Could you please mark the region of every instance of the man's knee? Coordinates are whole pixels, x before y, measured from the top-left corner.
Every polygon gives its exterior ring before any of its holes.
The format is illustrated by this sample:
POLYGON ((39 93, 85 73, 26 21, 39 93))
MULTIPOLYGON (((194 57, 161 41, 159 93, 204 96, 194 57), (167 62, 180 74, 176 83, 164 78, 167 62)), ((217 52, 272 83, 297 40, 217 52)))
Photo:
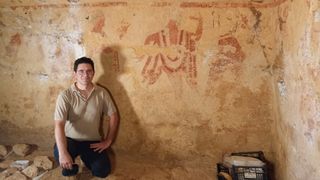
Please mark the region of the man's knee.
POLYGON ((110 167, 97 167, 92 169, 92 174, 97 177, 103 178, 107 177, 110 173, 111 171, 110 167))
POLYGON ((97 177, 103 178, 107 177, 110 173, 110 170, 102 170, 98 171, 93 171, 92 174, 97 177))

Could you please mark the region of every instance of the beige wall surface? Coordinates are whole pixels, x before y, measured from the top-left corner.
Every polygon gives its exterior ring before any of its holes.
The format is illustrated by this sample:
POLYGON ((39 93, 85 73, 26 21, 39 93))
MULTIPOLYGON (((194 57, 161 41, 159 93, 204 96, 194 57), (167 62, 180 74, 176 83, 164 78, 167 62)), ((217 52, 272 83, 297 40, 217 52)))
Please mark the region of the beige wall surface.
POLYGON ((279 121, 276 121, 276 134, 275 155, 277 167, 276 168, 278 179, 293 180, 305 179, 316 180, 320 177, 319 163, 320 155, 320 143, 319 138, 320 116, 319 112, 320 108, 320 102, 319 95, 320 91, 319 70, 319 36, 320 10, 319 1, 295 1, 282 4, 279 8, 284 10, 283 29, 281 33, 281 41, 283 41, 281 60, 275 71, 275 84, 277 88, 279 112, 279 121))
POLYGON ((119 133, 114 148, 134 153, 151 154, 163 159, 184 159, 190 157, 207 157, 215 162, 221 160, 225 152, 263 150, 271 161, 275 161, 278 175, 282 179, 298 179, 306 175, 308 171, 298 172, 299 166, 296 161, 303 160, 310 171, 318 167, 315 156, 319 154, 317 110, 318 103, 317 80, 318 30, 319 13, 314 9, 316 1, 257 0, 177 1, 91 1, 87 0, 51 1, 42 0, 12 1, 0 2, 0 81, 0 143, 27 142, 51 148, 53 141, 53 113, 57 94, 72 83, 72 64, 75 59, 82 56, 89 56, 95 61, 96 67, 95 82, 109 89, 118 107, 121 118, 119 133), (310 156, 303 156, 308 152, 312 152, 310 156))

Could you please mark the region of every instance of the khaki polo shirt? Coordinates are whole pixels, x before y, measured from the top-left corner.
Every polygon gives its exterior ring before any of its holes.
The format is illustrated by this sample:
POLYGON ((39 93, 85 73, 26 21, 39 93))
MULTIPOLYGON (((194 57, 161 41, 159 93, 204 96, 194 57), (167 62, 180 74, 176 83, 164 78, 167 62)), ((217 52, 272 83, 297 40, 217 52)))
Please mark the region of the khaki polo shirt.
POLYGON ((74 83, 71 87, 65 90, 60 93, 57 99, 56 106, 54 114, 54 120, 61 120, 66 121, 65 128, 65 132, 66 136, 77 140, 81 140, 85 141, 89 140, 92 141, 101 140, 101 137, 99 133, 100 122, 103 118, 104 114, 109 116, 116 112, 115 106, 109 94, 106 90, 101 87, 95 85, 93 90, 88 99, 83 98, 78 90, 74 83))

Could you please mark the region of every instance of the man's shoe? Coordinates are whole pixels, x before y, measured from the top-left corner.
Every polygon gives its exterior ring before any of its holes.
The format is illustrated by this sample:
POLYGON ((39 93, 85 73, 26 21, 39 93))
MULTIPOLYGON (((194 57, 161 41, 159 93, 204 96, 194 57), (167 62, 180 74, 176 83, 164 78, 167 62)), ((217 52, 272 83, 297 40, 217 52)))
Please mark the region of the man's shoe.
POLYGON ((62 175, 65 176, 74 176, 78 173, 79 167, 77 164, 73 164, 72 167, 72 169, 63 169, 62 171, 62 175))

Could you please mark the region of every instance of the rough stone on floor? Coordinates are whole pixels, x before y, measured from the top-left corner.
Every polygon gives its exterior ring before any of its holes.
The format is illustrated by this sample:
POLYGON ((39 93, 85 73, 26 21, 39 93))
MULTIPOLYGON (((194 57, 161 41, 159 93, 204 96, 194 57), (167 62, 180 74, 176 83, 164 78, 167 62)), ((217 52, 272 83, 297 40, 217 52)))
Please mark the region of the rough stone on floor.
POLYGON ((4 157, 8 154, 8 150, 6 146, 2 145, 0 145, 0 158, 1 156, 4 157))
POLYGON ((39 171, 38 167, 34 165, 31 165, 29 166, 22 171, 24 174, 30 178, 31 178, 35 177, 39 175, 39 171))
POLYGON ((19 169, 10 167, 8 168, 2 172, 0 173, 6 177, 8 177, 14 174, 14 173, 18 171, 18 170, 19 169))
POLYGON ((17 144, 13 146, 13 150, 15 154, 25 157, 23 156, 26 156, 32 152, 32 150, 31 145, 25 144, 17 144))
POLYGON ((6 169, 10 167, 10 164, 14 161, 12 160, 5 160, 1 162, 0 163, 0 168, 2 169, 6 169))
POLYGON ((34 159, 34 165, 37 167, 43 168, 45 170, 49 170, 53 168, 53 163, 49 158, 48 156, 36 156, 34 159))

